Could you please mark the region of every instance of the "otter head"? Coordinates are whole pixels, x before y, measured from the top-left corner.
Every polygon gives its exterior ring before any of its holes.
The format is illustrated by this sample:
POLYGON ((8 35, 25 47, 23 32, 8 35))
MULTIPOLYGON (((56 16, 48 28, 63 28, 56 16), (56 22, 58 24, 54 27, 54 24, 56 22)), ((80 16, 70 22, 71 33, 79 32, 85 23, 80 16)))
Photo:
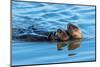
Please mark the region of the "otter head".
POLYGON ((67 28, 69 33, 72 38, 78 39, 82 38, 82 34, 79 28, 76 26, 70 23, 69 25, 68 23, 68 28, 67 28))
POLYGON ((59 40, 60 38, 61 41, 65 41, 69 39, 69 38, 68 34, 64 31, 60 29, 58 29, 56 33, 56 34, 59 40))

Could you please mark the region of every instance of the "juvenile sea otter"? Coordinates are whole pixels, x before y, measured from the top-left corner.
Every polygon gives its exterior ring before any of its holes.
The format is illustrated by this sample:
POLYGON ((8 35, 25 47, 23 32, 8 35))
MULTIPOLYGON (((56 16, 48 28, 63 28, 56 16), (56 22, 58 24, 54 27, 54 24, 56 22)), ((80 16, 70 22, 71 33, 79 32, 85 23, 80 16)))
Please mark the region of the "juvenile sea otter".
MULTIPOLYGON (((42 36, 28 35, 30 34, 22 35, 15 38, 18 39, 28 41, 66 41, 72 39, 78 39, 82 38, 82 34, 79 28, 76 26, 72 24, 68 24, 67 26, 69 27, 67 29, 69 30, 64 30, 58 29, 57 31, 53 32, 46 32, 38 31, 43 33, 41 33, 41 35, 45 35, 46 36, 42 36)), ((39 32, 37 32, 37 33, 38 33, 39 32)))
POLYGON ((56 33, 57 39, 57 40, 61 41, 65 41, 69 40, 70 36, 69 35, 66 31, 59 29, 58 29, 56 33))

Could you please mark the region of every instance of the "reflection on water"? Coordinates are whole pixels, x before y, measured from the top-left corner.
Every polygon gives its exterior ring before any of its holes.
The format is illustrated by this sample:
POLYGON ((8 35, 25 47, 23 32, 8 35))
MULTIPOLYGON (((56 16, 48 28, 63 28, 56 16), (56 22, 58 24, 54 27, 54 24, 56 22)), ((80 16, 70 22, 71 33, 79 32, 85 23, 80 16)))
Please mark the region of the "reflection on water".
POLYGON ((85 40, 81 39, 83 40, 73 40, 65 42, 25 42, 19 41, 21 42, 17 41, 16 43, 16 41, 12 43, 12 51, 13 49, 12 54, 13 54, 12 57, 12 65, 20 65, 35 64, 40 64, 55 63, 70 62, 85 61, 95 61, 95 39, 91 39, 85 40))
MULTIPOLYGON (((57 42, 57 49, 59 50, 63 50, 63 46, 64 47, 68 48, 69 51, 72 50, 76 49, 80 47, 80 44, 82 40, 80 39, 76 39, 74 40, 73 40, 65 42, 66 41, 62 42, 57 42)), ((74 56, 76 54, 68 54, 68 56, 74 56)))

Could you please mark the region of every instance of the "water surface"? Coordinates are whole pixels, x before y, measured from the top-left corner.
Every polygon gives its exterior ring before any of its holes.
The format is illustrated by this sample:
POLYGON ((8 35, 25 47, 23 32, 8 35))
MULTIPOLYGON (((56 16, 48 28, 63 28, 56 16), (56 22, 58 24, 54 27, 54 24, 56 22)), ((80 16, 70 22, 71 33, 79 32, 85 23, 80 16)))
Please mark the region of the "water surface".
POLYGON ((95 6, 86 6, 82 5, 64 4, 47 3, 31 2, 19 2, 13 1, 12 4, 12 28, 15 29, 23 29, 23 31, 15 31, 13 32, 13 36, 23 35, 24 34, 28 34, 39 35, 39 34, 34 32, 34 29, 35 30, 40 31, 55 31, 59 28, 64 29, 64 30, 68 28, 66 27, 68 23, 72 23, 78 26, 81 30, 83 34, 83 39, 80 43, 76 49, 70 50, 68 44, 69 43, 62 45, 60 50, 59 48, 58 50, 57 45, 59 43, 55 42, 26 42, 13 40, 12 45, 12 65, 20 65, 35 64, 39 64, 56 63, 69 62, 86 61, 95 61, 95 25, 95 6))

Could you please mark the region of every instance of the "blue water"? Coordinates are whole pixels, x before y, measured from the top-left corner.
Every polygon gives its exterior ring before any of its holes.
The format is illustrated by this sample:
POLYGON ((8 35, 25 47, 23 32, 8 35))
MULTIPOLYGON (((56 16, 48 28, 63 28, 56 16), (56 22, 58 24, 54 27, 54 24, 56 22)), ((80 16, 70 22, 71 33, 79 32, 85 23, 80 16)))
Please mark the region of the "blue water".
POLYGON ((81 42, 79 47, 73 50, 68 50, 68 45, 63 46, 62 49, 63 50, 58 50, 57 47, 57 43, 55 42, 26 42, 13 40, 12 43, 12 65, 19 65, 36 64, 54 63, 70 62, 83 61, 95 61, 95 25, 95 8, 96 10, 95 6, 87 6, 81 5, 63 4, 48 3, 32 2, 23 2, 13 1, 12 4, 12 28, 17 28, 24 29, 26 30, 22 33, 17 32, 13 32, 13 36, 18 35, 28 34, 39 35, 39 34, 33 32, 29 27, 33 25, 36 30, 45 31, 54 31, 58 29, 59 28, 63 29, 67 29, 67 26, 65 26, 69 23, 72 23, 76 25, 81 29, 83 36, 83 38, 81 42))

